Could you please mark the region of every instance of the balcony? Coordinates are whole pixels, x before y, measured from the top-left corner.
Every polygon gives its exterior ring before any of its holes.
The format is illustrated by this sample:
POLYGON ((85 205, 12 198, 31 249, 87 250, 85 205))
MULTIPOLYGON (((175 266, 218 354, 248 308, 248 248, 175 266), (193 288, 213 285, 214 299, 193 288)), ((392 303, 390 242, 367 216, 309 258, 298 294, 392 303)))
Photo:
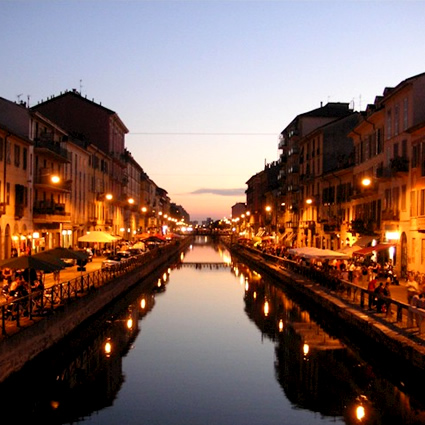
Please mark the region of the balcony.
POLYGON ((40 200, 34 202, 33 215, 35 223, 45 223, 70 222, 70 213, 65 211, 65 203, 58 203, 51 201, 44 201, 40 200))
POLYGON ((307 220, 302 222, 300 227, 304 229, 314 229, 316 225, 316 222, 313 220, 307 220))
POLYGON ((407 158, 403 157, 396 157, 390 160, 390 165, 385 167, 384 166, 377 168, 376 173, 376 177, 382 179, 390 179, 396 176, 404 173, 408 173, 409 169, 409 162, 407 158))
POLYGON ((286 222, 286 228, 290 228, 297 229, 298 227, 298 222, 294 221, 290 221, 286 222))
POLYGON ((377 220, 370 219, 366 220, 359 218, 351 221, 351 225, 349 231, 349 232, 354 233, 352 234, 357 233, 361 235, 374 235, 376 229, 378 225, 377 220))
POLYGON ((335 232, 339 232, 341 229, 340 225, 335 223, 326 223, 328 224, 324 224, 323 227, 324 232, 330 233, 335 232))
POLYGON ((58 160, 62 162, 67 163, 71 161, 71 154, 65 149, 61 147, 59 142, 55 142, 49 137, 43 134, 38 138, 34 139, 34 151, 37 153, 43 153, 47 155, 55 157, 58 160))
POLYGON ((399 221, 400 219, 400 211, 396 210, 383 210, 381 213, 381 219, 384 221, 399 221))
POLYGON ((93 217, 89 217, 88 220, 88 224, 92 226, 96 226, 97 224, 97 217, 91 216, 93 217))
POLYGON ((49 168, 41 168, 38 172, 34 177, 34 185, 42 189, 48 189, 58 191, 67 192, 71 192, 72 186, 72 180, 68 180, 64 181, 58 173, 49 168), (59 176, 60 181, 56 183, 52 181, 52 176, 59 176))
POLYGON ((21 219, 24 215, 24 205, 22 204, 15 204, 15 219, 17 220, 21 219))
POLYGON ((281 134, 279 138, 278 149, 282 149, 288 145, 287 138, 286 140, 285 136, 282 135, 281 134))

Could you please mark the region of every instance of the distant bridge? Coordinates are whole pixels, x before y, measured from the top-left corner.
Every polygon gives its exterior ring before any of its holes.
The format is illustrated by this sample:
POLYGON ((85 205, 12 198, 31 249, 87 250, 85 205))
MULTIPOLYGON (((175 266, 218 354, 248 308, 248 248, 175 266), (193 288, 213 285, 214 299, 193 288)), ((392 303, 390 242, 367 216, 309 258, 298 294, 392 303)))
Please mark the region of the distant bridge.
POLYGON ((226 268, 231 267, 231 264, 224 262, 182 262, 179 266, 186 267, 190 267, 194 268, 199 269, 205 268, 212 269, 226 268))

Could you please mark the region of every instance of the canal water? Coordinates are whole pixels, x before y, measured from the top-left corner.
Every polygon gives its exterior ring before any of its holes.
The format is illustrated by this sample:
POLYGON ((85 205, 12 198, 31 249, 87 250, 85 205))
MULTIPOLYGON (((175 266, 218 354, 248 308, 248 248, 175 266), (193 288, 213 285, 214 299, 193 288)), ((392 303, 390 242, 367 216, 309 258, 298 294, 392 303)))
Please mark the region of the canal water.
POLYGON ((197 237, 188 251, 181 255, 180 262, 162 270, 121 299, 111 308, 57 347, 30 364, 20 373, 0 386, 0 403, 4 422, 59 424, 81 423, 85 424, 168 425, 218 425, 373 424, 425 424, 425 412, 422 396, 405 393, 402 384, 393 383, 374 367, 332 335, 332 323, 326 330, 313 321, 309 312, 297 305, 282 289, 247 267, 232 260, 228 250, 211 243, 207 237, 197 237))

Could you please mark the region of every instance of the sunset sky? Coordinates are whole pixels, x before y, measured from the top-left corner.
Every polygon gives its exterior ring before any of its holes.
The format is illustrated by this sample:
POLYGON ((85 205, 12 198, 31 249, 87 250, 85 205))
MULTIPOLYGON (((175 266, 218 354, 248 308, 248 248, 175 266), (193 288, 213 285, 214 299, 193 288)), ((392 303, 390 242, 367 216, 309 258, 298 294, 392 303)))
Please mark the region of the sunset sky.
POLYGON ((125 145, 154 182, 168 192, 172 202, 183 205, 193 220, 229 217, 233 203, 245 201, 246 180, 264 168, 264 164, 278 159, 278 135, 295 116, 329 102, 348 102, 357 110, 362 110, 389 86, 394 86, 405 79, 425 71, 425 1, 395 1, 278 1, 200 1, 87 0, 73 1, 4 1, 0 1, 0 37, 2 56, 2 69, 0 73, 0 96, 13 101, 28 100, 31 106, 49 97, 74 88, 117 113, 129 129, 125 145))

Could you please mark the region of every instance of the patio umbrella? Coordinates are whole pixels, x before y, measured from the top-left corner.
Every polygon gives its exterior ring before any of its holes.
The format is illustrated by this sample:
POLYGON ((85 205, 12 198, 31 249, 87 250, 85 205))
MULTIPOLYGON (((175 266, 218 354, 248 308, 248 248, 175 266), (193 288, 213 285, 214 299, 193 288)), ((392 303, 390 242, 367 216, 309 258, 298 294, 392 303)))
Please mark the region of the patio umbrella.
POLYGON ((166 240, 165 238, 153 235, 141 240, 144 242, 166 242, 166 240))
POLYGON ((24 256, 15 257, 7 259, 0 261, 0 268, 21 269, 33 269, 42 271, 47 272, 51 272, 62 269, 63 266, 53 262, 54 261, 47 258, 38 258, 35 256, 28 256, 24 255, 24 256))
POLYGON ((87 260, 88 258, 88 253, 81 251, 76 251, 68 248, 62 247, 55 247, 57 248, 50 249, 44 252, 56 258, 62 259, 63 258, 68 259, 83 260, 87 260))
POLYGON ((62 269, 62 268, 66 267, 66 264, 61 259, 54 256, 48 253, 48 251, 44 251, 33 255, 31 256, 34 257, 43 261, 47 263, 50 263, 59 267, 62 269))
POLYGON ((78 241, 81 242, 104 243, 110 243, 114 242, 119 239, 118 238, 113 236, 106 232, 100 231, 92 231, 90 232, 85 235, 78 238, 78 241))

